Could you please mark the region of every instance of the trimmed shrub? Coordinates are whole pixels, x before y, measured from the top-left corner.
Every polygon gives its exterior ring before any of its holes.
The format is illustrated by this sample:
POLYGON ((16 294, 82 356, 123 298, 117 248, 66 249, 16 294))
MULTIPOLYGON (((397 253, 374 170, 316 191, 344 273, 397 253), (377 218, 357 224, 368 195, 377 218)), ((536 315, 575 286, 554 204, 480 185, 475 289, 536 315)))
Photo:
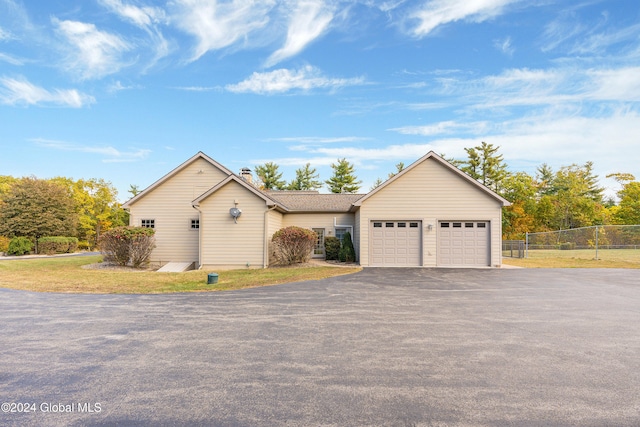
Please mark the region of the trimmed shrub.
POLYGON ((0 236, 0 254, 5 253, 8 251, 10 240, 9 238, 4 236, 0 236))
POLYGON ((341 247, 341 243, 339 238, 333 236, 329 236, 325 238, 324 246, 325 250, 326 260, 338 260, 341 247))
POLYGON ((51 254, 73 253, 78 249, 78 239, 74 237, 54 236, 44 237, 38 239, 38 252, 44 254, 53 255, 51 254))
POLYGON ((33 244, 29 238, 25 237, 14 237, 9 243, 7 253, 10 255, 24 255, 30 253, 32 249, 33 244))
POLYGON ((342 248, 340 249, 339 258, 340 262, 355 262, 355 250, 352 241, 350 233, 346 232, 343 236, 342 244, 342 248))
POLYGON ((272 237, 273 249, 273 253, 277 263, 281 265, 291 265, 297 263, 307 262, 310 258, 317 240, 317 234, 311 230, 293 226, 279 229, 272 237))
POLYGON ((122 266, 130 265, 136 268, 138 268, 146 262, 155 246, 155 230, 145 227, 117 227, 102 234, 99 241, 99 248, 103 255, 105 261, 115 263, 122 266))

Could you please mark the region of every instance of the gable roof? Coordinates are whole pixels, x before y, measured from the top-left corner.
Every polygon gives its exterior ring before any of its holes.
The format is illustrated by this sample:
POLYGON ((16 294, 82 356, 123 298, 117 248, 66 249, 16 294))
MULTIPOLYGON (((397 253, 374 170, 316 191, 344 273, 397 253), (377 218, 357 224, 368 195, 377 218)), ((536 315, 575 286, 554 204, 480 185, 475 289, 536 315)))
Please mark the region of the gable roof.
POLYGON ((193 199, 192 206, 197 206, 204 200, 232 181, 237 183, 266 202, 267 206, 275 206, 284 209, 278 202, 265 193, 246 181, 246 180, 235 174, 232 174, 222 181, 214 186, 194 200, 193 199))
POLYGON ((349 212, 356 201, 364 196, 363 194, 356 194, 346 193, 338 194, 334 193, 326 194, 321 194, 316 191, 268 191, 267 193, 271 198, 285 206, 288 212, 349 212))
POLYGON ((354 206, 358 207, 369 198, 385 188, 400 177, 408 173, 422 163, 429 159, 436 161, 455 174, 459 176, 471 184, 484 193, 500 202, 504 206, 508 206, 512 204, 507 200, 467 174, 438 155, 434 152, 430 151, 426 155, 419 159, 403 170, 388 180, 353 203, 354 206))
POLYGON ((228 175, 232 175, 234 173, 201 151, 199 152, 165 175, 122 205, 123 208, 127 208, 145 196, 184 169, 194 162, 199 159, 203 159, 205 160, 228 175))

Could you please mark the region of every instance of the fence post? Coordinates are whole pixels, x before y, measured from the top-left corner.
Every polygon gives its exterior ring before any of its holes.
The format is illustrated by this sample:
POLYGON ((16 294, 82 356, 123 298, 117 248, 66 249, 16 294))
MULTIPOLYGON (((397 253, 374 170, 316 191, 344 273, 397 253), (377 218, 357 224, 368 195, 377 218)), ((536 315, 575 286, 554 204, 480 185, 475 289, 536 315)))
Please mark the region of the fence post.
POLYGON ((525 234, 525 258, 528 258, 528 244, 529 234, 527 231, 525 234))
POLYGON ((599 237, 599 229, 598 225, 596 225, 595 242, 596 251, 595 260, 598 260, 598 251, 599 241, 598 243, 599 237))

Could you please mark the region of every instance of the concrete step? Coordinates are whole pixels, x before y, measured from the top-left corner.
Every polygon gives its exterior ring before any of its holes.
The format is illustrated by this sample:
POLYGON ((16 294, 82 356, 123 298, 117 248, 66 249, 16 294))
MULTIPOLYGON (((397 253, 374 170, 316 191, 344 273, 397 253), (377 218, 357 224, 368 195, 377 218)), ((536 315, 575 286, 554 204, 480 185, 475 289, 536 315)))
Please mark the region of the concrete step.
POLYGON ((195 262, 169 262, 156 271, 159 272, 182 272, 192 270, 195 266, 195 262))

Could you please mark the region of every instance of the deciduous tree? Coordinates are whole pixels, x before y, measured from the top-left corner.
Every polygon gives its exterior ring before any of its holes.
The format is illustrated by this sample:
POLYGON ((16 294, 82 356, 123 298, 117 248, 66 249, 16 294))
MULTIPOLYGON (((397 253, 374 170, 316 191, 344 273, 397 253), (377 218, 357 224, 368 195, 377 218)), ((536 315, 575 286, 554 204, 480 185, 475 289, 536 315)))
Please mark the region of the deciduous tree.
POLYGON ((58 235, 75 236, 77 232, 77 215, 72 197, 67 188, 55 182, 30 177, 21 179, 13 184, 9 193, 0 207, 0 234, 10 237, 21 236, 28 237, 34 241, 43 236, 54 236, 58 235))
POLYGON ((640 182, 636 181, 627 182, 622 189, 617 193, 620 199, 619 206, 613 217, 614 221, 619 224, 633 225, 640 224, 640 182))

